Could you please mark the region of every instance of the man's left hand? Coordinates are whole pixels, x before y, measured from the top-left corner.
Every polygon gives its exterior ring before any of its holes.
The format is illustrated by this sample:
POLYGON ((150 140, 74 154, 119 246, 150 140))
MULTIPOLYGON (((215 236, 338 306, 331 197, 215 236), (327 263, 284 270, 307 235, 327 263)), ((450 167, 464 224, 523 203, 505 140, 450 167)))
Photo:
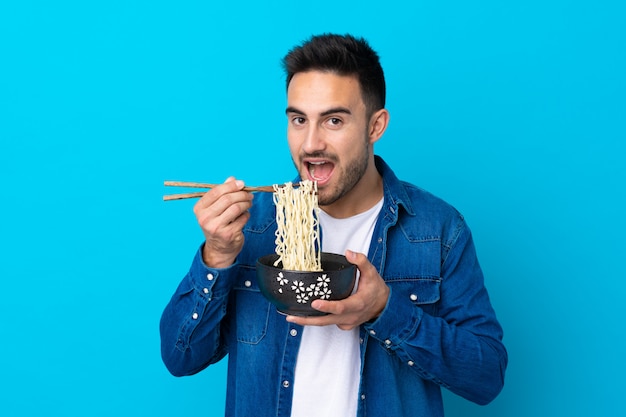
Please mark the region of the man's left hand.
POLYGON ((353 252, 349 250, 345 254, 348 261, 356 265, 360 273, 357 291, 346 299, 337 301, 315 300, 310 304, 315 309, 330 314, 318 317, 287 316, 287 321, 301 325, 310 325, 319 326, 335 324, 342 330, 350 330, 378 316, 386 306, 389 294, 389 288, 377 271, 364 254, 353 252))

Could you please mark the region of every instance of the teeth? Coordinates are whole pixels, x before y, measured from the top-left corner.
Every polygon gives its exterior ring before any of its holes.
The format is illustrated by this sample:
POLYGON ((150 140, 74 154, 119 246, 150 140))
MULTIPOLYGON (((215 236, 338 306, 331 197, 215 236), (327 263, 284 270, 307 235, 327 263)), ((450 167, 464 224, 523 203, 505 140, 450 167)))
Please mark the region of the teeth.
POLYGON ((308 162, 309 166, 309 173, 311 176, 313 180, 321 180, 321 178, 320 178, 315 175, 316 173, 316 167, 321 166, 326 164, 328 162, 322 161, 318 161, 314 162, 308 162))
POLYGON ((310 162, 309 165, 309 172, 311 176, 314 180, 317 180, 317 178, 315 175, 315 167, 324 164, 320 162, 310 162))

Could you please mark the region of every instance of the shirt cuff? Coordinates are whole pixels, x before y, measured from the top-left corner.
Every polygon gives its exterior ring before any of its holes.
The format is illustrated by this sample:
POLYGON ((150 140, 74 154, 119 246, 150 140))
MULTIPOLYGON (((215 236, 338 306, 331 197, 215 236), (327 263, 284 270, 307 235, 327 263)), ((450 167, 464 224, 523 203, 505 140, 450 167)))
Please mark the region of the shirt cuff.
POLYGON ((234 272, 237 266, 236 262, 232 265, 225 268, 213 268, 209 267, 203 262, 202 253, 202 245, 194 257, 189 273, 191 282, 194 289, 202 294, 208 299, 224 297, 228 295, 235 281, 236 274, 234 272))
POLYGON ((374 321, 365 324, 365 328, 369 335, 379 341, 388 349, 394 350, 405 340, 415 333, 418 326, 424 313, 422 309, 416 306, 409 300, 404 299, 399 293, 396 295, 391 287, 386 307, 374 321), (400 316, 403 319, 399 320, 400 316))

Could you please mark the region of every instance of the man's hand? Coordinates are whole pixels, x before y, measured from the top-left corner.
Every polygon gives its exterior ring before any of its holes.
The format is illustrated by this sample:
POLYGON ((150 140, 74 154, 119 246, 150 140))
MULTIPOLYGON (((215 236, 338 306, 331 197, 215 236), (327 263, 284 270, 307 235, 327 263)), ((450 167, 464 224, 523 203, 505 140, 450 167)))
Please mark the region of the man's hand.
POLYGON ((244 238, 242 230, 250 215, 248 211, 252 204, 253 195, 243 190, 244 185, 243 181, 230 177, 222 184, 207 192, 194 206, 194 213, 206 239, 203 249, 203 261, 208 267, 221 268, 232 265, 243 246, 244 238))
POLYGON ((386 306, 389 294, 389 288, 377 271, 364 254, 352 252, 348 250, 346 254, 348 261, 356 265, 360 272, 358 287, 356 293, 343 300, 338 301, 316 300, 310 305, 317 310, 329 313, 327 316, 315 317, 287 316, 287 321, 301 325, 314 325, 318 326, 336 324, 341 330, 350 330, 378 316, 386 306))

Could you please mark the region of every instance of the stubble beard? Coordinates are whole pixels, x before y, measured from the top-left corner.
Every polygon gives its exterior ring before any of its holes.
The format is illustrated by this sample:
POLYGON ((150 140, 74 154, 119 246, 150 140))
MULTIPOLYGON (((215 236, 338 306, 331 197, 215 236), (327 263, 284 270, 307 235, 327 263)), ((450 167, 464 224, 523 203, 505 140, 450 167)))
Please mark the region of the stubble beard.
POLYGON ((364 150, 360 156, 350 161, 343 171, 339 173, 339 182, 332 189, 323 189, 318 191, 318 204, 321 206, 327 206, 336 202, 350 192, 363 177, 367 169, 369 161, 369 147, 364 145, 364 150))

